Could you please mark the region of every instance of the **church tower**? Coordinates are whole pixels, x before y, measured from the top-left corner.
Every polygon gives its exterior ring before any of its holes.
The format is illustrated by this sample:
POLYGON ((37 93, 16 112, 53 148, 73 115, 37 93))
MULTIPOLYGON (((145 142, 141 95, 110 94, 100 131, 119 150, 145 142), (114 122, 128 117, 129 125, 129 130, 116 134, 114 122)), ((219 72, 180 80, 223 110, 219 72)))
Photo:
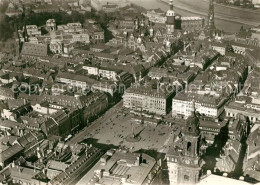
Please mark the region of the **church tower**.
POLYGON ((167 35, 169 35, 173 34, 174 30, 175 18, 175 13, 173 9, 173 0, 170 0, 169 6, 170 4, 170 9, 167 11, 166 16, 166 29, 167 35))
POLYGON ((212 39, 215 31, 214 14, 214 5, 213 0, 211 0, 209 1, 209 5, 208 20, 208 29, 210 33, 210 36, 212 39))
POLYGON ((173 144, 170 148, 166 155, 169 174, 170 185, 193 185, 199 182, 199 178, 201 169, 200 164, 199 148, 200 144, 200 139, 199 120, 196 115, 195 110, 195 104, 193 101, 193 106, 192 115, 186 120, 180 134, 176 137, 173 144))

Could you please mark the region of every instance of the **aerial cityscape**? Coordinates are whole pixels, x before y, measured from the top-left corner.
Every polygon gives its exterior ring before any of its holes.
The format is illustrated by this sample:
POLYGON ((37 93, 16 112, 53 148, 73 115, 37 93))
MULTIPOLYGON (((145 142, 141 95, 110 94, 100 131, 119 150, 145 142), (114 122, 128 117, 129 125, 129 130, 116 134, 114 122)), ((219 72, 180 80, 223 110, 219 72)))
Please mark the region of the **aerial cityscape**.
POLYGON ((252 185, 260 184, 260 0, 0 0, 0 185, 196 185, 232 185, 252 185))

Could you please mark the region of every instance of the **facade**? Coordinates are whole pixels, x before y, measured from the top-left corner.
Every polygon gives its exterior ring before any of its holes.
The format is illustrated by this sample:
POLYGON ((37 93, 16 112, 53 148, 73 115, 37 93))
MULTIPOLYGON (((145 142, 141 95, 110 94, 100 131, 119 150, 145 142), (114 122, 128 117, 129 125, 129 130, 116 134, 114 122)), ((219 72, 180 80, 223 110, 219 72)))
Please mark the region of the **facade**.
MULTIPOLYGON (((107 5, 107 2, 109 1, 105 0, 91 0, 91 7, 96 10, 99 11, 103 10, 103 6, 107 5)), ((109 3, 112 4, 119 6, 117 7, 120 8, 130 5, 130 3, 126 0, 110 0, 109 3)))
POLYGON ((123 96, 123 106, 130 109, 140 111, 148 111, 148 112, 157 114, 162 115, 166 115, 169 111, 169 107, 171 104, 171 99, 175 92, 175 91, 170 92, 172 91, 166 92, 168 91, 162 92, 165 90, 148 88, 133 85, 132 87, 128 88, 125 92, 123 96))
POLYGON ((201 115, 205 115, 205 116, 214 118, 218 118, 224 110, 224 106, 226 102, 226 99, 222 97, 218 97, 213 95, 205 94, 200 94, 188 93, 190 94, 184 93, 180 93, 176 95, 172 101, 172 116, 175 117, 181 117, 188 118, 192 113, 192 109, 193 101, 195 101, 195 105, 196 109, 201 115))
POLYGON ((147 10, 146 14, 144 14, 147 18, 148 16, 149 21, 156 23, 166 24, 165 23, 166 21, 165 12, 164 12, 160 9, 156 9, 152 10, 147 10))
POLYGON ((119 27, 122 29, 124 29, 128 31, 132 31, 136 28, 135 25, 137 20, 136 20, 131 17, 124 17, 123 19, 119 20, 119 27))
POLYGON ((224 56, 226 52, 226 48, 225 44, 217 42, 215 42, 211 44, 212 49, 216 51, 222 55, 223 56, 224 56))
POLYGON ((167 160, 167 164, 169 171, 169 175, 170 185, 180 185, 178 184, 184 185, 195 184, 199 182, 201 166, 199 153, 200 143, 200 131, 198 126, 199 122, 198 118, 196 116, 195 111, 195 107, 193 104, 193 112, 191 116, 186 120, 185 125, 182 130, 180 135, 175 135, 175 139, 172 146, 169 149, 166 155, 167 160))
POLYGON ((57 29, 56 26, 56 21, 54 19, 50 19, 46 21, 46 30, 50 32, 51 31, 55 31, 57 29))
POLYGON ((91 66, 87 66, 87 65, 82 67, 83 69, 88 71, 88 74, 93 75, 99 76, 105 78, 110 79, 108 80, 117 81, 118 79, 118 75, 123 71, 119 70, 118 70, 110 68, 105 67, 91 66))
POLYGON ((109 13, 109 12, 113 12, 117 10, 119 6, 115 4, 106 4, 108 5, 103 5, 102 8, 103 11, 109 13))
POLYGON ((41 32, 36 25, 26 25, 26 28, 25 29, 27 30, 28 36, 33 37, 35 37, 41 35, 41 32))
POLYGON ((260 120, 260 113, 259 104, 257 100, 255 102, 254 99, 249 98, 250 100, 249 102, 243 101, 237 101, 231 102, 227 105, 225 106, 226 116, 229 117, 235 118, 239 118, 240 115, 242 115, 249 118, 250 122, 254 123, 260 120))
POLYGON ((214 143, 215 139, 216 136, 220 134, 221 129, 227 125, 227 121, 221 121, 217 120, 213 121, 209 119, 210 120, 205 119, 201 118, 203 119, 200 119, 200 123, 199 127, 201 132, 201 138, 206 140, 205 141, 207 142, 207 146, 208 146, 214 143))
POLYGON ((181 29, 187 31, 202 30, 204 27, 204 19, 200 17, 181 17, 181 29))

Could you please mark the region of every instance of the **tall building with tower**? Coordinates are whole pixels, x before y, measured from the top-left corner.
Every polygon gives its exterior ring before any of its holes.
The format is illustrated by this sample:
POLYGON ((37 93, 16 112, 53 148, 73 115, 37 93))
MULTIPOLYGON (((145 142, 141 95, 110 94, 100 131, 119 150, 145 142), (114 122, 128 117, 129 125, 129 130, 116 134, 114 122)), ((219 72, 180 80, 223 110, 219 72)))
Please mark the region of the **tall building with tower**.
POLYGON ((169 174, 170 185, 190 185, 195 184, 199 182, 200 173, 201 169, 201 162, 199 154, 200 139, 199 120, 196 115, 195 110, 195 101, 193 107, 193 113, 186 121, 181 131, 175 134, 173 146, 170 147, 166 155, 169 174))
POLYGON ((170 4, 170 9, 167 11, 166 16, 166 29, 167 35, 169 35, 173 34, 174 30, 175 22, 175 13, 173 9, 173 0, 170 0, 169 6, 170 4))
POLYGON ((208 22, 207 26, 208 24, 208 29, 210 33, 210 37, 212 38, 214 34, 215 30, 214 14, 214 4, 213 0, 210 0, 209 3, 209 7, 208 18, 208 22))

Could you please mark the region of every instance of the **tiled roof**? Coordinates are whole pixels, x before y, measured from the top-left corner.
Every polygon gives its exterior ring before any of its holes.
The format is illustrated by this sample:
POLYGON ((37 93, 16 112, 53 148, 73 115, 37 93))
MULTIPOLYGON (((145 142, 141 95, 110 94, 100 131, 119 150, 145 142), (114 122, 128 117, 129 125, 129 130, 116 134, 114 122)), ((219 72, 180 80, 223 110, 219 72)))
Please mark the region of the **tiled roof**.
POLYGON ((8 150, 3 151, 0 155, 0 161, 3 162, 4 162, 8 159, 12 157, 23 150, 23 147, 19 146, 21 145, 16 144, 12 146, 7 149, 8 150))
POLYGON ((45 44, 41 44, 29 43, 25 42, 23 46, 21 54, 24 55, 34 56, 41 57, 47 56, 47 45, 45 44))

